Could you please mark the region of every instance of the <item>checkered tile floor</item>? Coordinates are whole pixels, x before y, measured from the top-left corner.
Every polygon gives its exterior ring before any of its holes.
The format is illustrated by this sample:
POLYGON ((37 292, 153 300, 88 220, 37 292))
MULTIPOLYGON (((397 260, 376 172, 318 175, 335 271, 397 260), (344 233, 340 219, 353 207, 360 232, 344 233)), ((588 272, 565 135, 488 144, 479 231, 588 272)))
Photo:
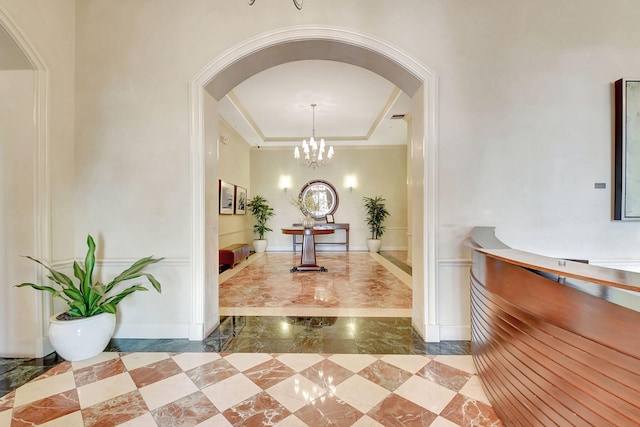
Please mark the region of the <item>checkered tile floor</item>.
POLYGON ((184 426, 454 426, 501 426, 482 391, 470 356, 386 355, 343 354, 187 353, 103 353, 97 357, 84 362, 64 362, 0 399, 0 426, 184 426))

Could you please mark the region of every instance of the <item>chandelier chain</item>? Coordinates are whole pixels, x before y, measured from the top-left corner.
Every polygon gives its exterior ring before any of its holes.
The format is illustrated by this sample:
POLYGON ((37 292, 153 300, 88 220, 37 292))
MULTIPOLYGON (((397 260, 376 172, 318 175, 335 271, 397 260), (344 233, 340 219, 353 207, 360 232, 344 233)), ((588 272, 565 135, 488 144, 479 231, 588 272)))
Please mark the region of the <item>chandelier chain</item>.
POLYGON ((314 169, 321 165, 325 165, 330 162, 334 155, 334 149, 331 145, 325 155, 325 142, 322 138, 319 143, 315 139, 315 109, 317 105, 316 103, 311 104, 312 110, 312 135, 308 144, 305 138, 302 142, 302 147, 294 147, 294 158, 299 164, 310 167, 314 169), (303 156, 301 158, 301 152, 303 156))

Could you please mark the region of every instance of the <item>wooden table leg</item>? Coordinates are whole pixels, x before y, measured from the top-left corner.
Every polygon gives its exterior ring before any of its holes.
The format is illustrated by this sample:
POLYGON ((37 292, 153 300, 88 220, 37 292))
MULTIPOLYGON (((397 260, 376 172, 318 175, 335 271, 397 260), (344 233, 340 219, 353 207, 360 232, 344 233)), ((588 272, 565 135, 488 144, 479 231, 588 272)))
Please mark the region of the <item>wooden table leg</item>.
POLYGON ((291 269, 290 272, 305 271, 320 271, 325 272, 328 270, 324 267, 316 265, 315 243, 315 239, 311 229, 305 229, 303 236, 301 259, 300 265, 291 269))

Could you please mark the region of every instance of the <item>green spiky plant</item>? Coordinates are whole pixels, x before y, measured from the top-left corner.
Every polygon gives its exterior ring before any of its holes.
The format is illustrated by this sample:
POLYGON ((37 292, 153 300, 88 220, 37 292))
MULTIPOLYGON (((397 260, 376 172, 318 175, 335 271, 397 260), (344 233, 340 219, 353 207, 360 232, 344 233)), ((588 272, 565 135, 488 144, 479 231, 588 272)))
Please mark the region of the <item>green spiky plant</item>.
POLYGON ((59 320, 88 317, 104 313, 116 314, 116 306, 127 296, 137 291, 149 291, 146 287, 137 284, 129 287, 114 295, 109 296, 116 286, 122 282, 141 277, 145 277, 157 292, 161 294, 161 284, 150 274, 143 272, 146 267, 163 259, 150 257, 140 259, 112 280, 106 286, 100 282, 94 282, 93 277, 95 262, 95 242, 91 235, 88 235, 87 242, 88 248, 84 263, 84 270, 75 260, 73 265, 74 275, 78 280, 77 284, 67 275, 48 266, 39 260, 29 256, 27 258, 39 264, 49 271, 48 278, 53 282, 55 286, 40 285, 32 283, 23 283, 15 286, 20 287, 30 287, 37 290, 49 292, 55 297, 61 298, 68 304, 69 308, 59 320))
POLYGON ((372 197, 363 197, 366 214, 366 222, 371 232, 372 239, 377 239, 383 235, 385 231, 384 221, 389 214, 386 208, 386 200, 380 196, 376 196, 372 197))
POLYGON ((258 234, 260 240, 264 240, 264 236, 266 232, 271 232, 272 230, 266 225, 269 219, 275 215, 274 209, 270 207, 267 199, 259 195, 255 195, 247 204, 256 221, 253 227, 254 233, 258 234))

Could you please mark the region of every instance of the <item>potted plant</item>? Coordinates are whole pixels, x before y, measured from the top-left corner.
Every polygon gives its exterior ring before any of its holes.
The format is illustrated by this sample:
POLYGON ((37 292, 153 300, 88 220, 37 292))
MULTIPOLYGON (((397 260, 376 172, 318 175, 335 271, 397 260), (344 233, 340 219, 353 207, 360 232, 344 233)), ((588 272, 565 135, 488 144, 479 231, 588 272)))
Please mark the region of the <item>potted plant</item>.
POLYGON ((73 269, 77 284, 67 275, 48 266, 38 260, 27 255, 27 258, 43 266, 50 273, 47 277, 53 282, 52 286, 27 283, 16 285, 18 287, 28 287, 48 292, 68 303, 68 310, 51 316, 48 335, 52 345, 58 354, 66 360, 73 361, 88 359, 102 352, 109 343, 115 328, 117 305, 127 296, 137 291, 148 291, 146 287, 136 284, 122 290, 116 294, 116 287, 123 282, 133 279, 144 277, 150 282, 156 291, 161 292, 161 285, 153 276, 143 271, 146 267, 163 259, 150 257, 143 258, 137 261, 105 285, 100 282, 94 282, 93 276, 95 265, 95 242, 90 234, 87 239, 88 250, 84 262, 84 268, 74 261, 73 269))
POLYGON ((257 195, 247 202, 247 206, 250 210, 256 221, 253 227, 253 231, 260 237, 252 242, 256 253, 260 253, 265 251, 267 246, 267 241, 264 237, 265 233, 273 231, 267 225, 268 220, 275 215, 273 208, 269 206, 268 202, 263 196, 257 195))
POLYGON ((379 252, 382 242, 378 239, 385 233, 385 228, 383 222, 389 214, 386 208, 386 200, 380 196, 376 196, 372 197, 363 197, 365 209, 366 209, 366 222, 371 232, 371 239, 367 239, 367 246, 370 252, 379 252))

